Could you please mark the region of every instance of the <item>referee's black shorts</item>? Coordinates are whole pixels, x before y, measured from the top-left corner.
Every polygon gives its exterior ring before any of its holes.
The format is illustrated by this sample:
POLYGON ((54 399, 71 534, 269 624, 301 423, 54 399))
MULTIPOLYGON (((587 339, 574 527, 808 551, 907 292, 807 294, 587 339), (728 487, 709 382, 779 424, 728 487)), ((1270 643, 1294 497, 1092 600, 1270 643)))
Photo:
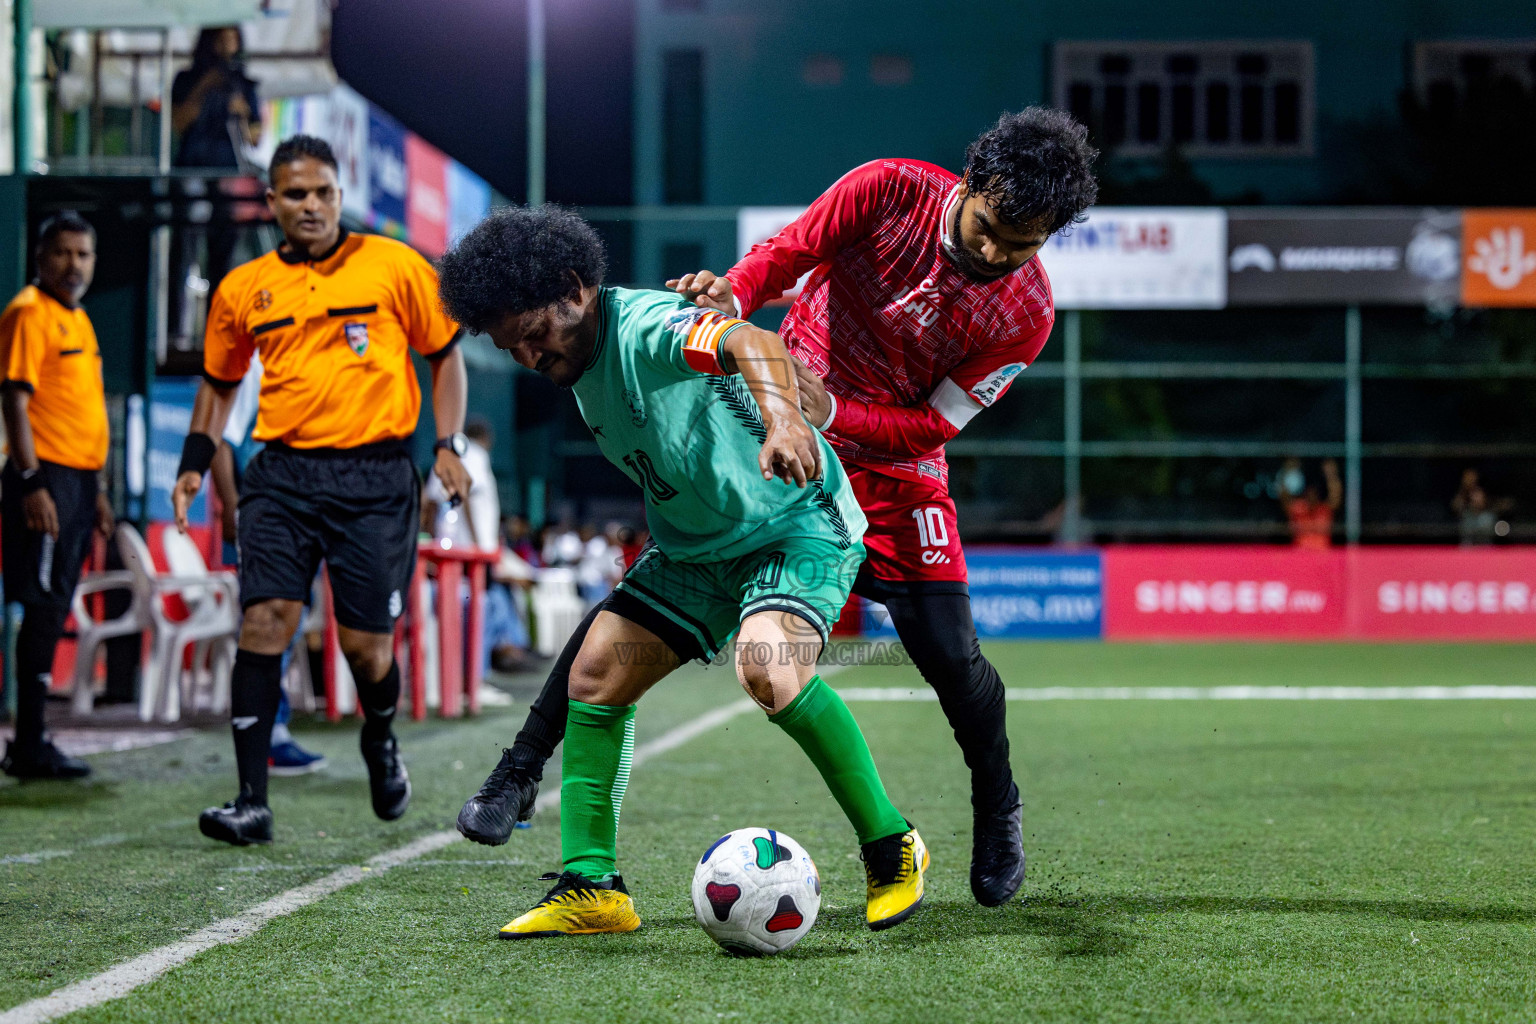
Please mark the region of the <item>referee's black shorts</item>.
POLYGON ((419 479, 404 441, 391 441, 345 449, 298 449, 270 443, 247 466, 238 506, 237 531, 241 599, 244 606, 274 599, 305 601, 322 558, 327 566, 337 622, 351 629, 376 633, 392 633, 414 571, 419 520, 419 479))
POLYGON ((5 600, 33 606, 46 605, 61 613, 67 613, 89 547, 95 522, 98 481, 96 471, 77 469, 39 459, 40 473, 57 509, 59 538, 27 528, 23 506, 24 488, 15 460, 9 460, 0 476, 0 541, 5 600))

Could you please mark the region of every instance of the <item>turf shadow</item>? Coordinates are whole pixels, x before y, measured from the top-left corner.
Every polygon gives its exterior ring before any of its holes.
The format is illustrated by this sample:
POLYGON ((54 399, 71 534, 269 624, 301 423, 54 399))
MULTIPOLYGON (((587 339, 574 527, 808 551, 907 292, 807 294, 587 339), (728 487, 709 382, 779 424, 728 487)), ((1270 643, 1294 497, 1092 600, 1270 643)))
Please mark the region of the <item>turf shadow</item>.
POLYGON ((0 788, 0 808, 34 809, 79 808, 118 798, 118 789, 114 781, 100 779, 87 782, 31 780, 0 788))
POLYGON ((1027 912, 1042 913, 1076 910, 1099 914, 1132 915, 1187 913, 1214 915, 1233 915, 1253 913, 1382 916, 1408 920, 1465 923, 1536 923, 1536 907, 1513 905, 1479 905, 1427 900, 1258 897, 1183 895, 1164 896, 1119 894, 1081 894, 1048 893, 1018 902, 1027 912))

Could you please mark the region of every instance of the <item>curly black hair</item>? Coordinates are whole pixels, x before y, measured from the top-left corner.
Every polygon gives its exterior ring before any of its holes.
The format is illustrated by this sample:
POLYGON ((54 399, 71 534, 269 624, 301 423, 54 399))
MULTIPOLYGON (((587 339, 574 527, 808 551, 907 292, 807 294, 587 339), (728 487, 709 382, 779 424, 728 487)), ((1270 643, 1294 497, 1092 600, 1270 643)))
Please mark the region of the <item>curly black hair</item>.
POLYGON ((1042 107, 1028 107, 1021 111, 1002 115, 997 124, 967 146, 965 178, 970 192, 990 199, 1002 221, 1017 227, 1042 226, 1049 234, 1082 220, 1083 212, 1096 200, 1098 188, 1093 169, 1098 153, 1087 141, 1087 129, 1064 111, 1042 107))
POLYGON ((339 172, 338 162, 328 142, 318 137, 300 134, 284 140, 277 146, 270 160, 268 170, 268 183, 273 182, 276 168, 302 158, 312 158, 330 166, 334 170, 339 172))
POLYGON ((602 241, 588 223, 571 210, 548 204, 536 208, 512 207, 493 214, 468 233, 442 257, 439 266, 439 294, 444 312, 473 333, 483 333, 507 316, 553 305, 570 296, 572 270, 585 286, 601 285, 606 271, 606 255, 602 241))

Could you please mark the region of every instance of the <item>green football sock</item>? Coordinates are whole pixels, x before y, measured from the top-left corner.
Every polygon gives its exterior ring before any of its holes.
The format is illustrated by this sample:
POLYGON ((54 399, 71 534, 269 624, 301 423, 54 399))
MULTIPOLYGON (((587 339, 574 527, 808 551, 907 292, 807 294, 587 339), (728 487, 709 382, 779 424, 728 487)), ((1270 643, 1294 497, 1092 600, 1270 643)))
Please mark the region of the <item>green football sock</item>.
POLYGON ((783 709, 769 718, 793 738, 814 764, 855 829, 861 844, 908 831, 908 824, 889 799, 858 724, 839 695, 817 676, 783 709))
POLYGON ((616 835, 621 804, 628 784, 634 750, 635 706, 598 706, 571 699, 569 703, 568 721, 563 750, 561 798, 561 843, 564 868, 599 882, 616 873, 616 835))

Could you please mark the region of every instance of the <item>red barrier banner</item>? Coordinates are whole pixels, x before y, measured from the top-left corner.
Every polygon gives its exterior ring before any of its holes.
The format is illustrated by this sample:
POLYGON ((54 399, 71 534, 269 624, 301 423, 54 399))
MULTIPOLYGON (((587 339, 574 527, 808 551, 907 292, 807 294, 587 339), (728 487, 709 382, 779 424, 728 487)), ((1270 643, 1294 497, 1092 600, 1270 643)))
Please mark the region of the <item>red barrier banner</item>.
POLYGON ((1342 636, 1347 606, 1345 555, 1340 551, 1301 551, 1281 547, 1138 546, 1105 548, 1102 552, 1105 594, 1105 637, 1114 638, 1326 639, 1342 636))
POLYGON ((1536 551, 1523 548, 1361 548, 1349 554, 1350 600, 1349 634, 1364 639, 1449 639, 1536 640, 1536 551))

